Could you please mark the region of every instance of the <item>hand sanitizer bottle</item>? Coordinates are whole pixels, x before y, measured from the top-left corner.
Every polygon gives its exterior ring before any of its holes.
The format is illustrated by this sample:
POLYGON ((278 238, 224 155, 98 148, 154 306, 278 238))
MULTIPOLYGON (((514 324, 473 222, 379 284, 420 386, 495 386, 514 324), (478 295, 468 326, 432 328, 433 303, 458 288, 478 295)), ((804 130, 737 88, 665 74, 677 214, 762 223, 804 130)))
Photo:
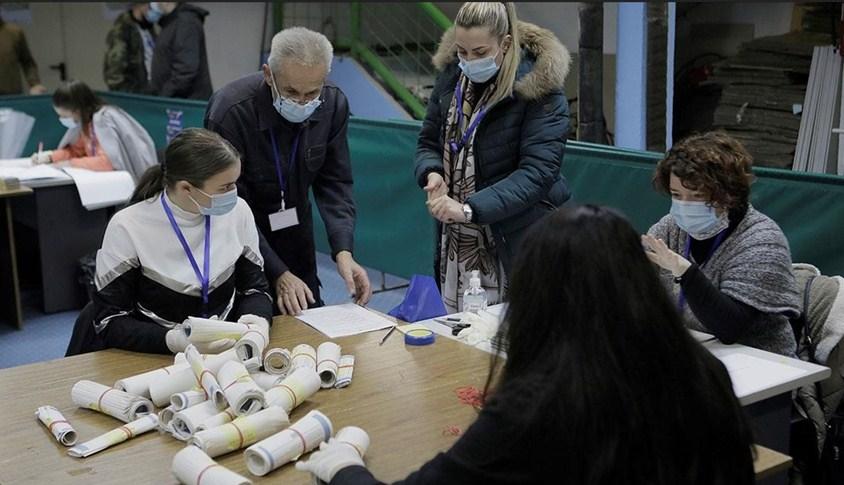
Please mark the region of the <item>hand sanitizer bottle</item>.
POLYGON ((463 297, 463 312, 468 312, 477 313, 481 310, 486 310, 488 301, 485 290, 481 285, 481 283, 478 270, 473 270, 469 286, 465 291, 463 297))

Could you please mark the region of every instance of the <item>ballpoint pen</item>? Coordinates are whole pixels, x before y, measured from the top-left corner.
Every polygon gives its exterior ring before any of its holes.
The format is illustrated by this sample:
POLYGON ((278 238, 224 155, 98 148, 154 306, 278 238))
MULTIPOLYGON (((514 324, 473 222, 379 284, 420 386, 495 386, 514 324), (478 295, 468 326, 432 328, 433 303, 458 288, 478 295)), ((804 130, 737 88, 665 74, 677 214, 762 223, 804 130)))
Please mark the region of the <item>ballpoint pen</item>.
POLYGON ((398 325, 395 325, 390 328, 390 329, 385 335, 380 342, 378 346, 383 345, 390 335, 394 332, 398 325))

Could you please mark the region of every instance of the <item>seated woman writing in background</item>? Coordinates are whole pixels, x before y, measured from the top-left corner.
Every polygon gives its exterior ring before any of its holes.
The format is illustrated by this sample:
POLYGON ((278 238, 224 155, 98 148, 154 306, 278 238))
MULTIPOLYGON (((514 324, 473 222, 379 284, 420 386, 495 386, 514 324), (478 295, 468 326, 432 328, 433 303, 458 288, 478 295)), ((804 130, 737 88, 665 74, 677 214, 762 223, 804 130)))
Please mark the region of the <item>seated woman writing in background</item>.
MULTIPOLYGON (((674 303, 661 284, 656 270, 646 257, 638 234, 625 219, 609 209, 586 206, 559 209, 529 229, 514 264, 507 310, 497 338, 508 355, 500 373, 494 360, 486 389, 492 389, 480 414, 450 450, 439 454, 403 480, 403 484, 513 484, 534 483, 687 485, 754 484, 752 437, 724 366, 692 338, 683 325, 674 303)), ((356 449, 333 439, 295 466, 335 485, 379 483, 365 467, 356 449)))
POLYGON ((788 242, 779 225, 749 204, 752 157, 738 141, 723 133, 712 132, 689 137, 674 146, 658 164, 654 176, 654 184, 658 190, 671 195, 671 212, 653 226, 642 239, 651 260, 661 267, 665 283, 670 286, 687 324, 691 328, 713 334, 724 343, 739 343, 788 356, 795 356, 796 343, 789 319, 799 316, 799 298, 791 266, 792 262, 788 242))
MULTIPOLYGON (((112 347, 150 353, 174 353, 184 350, 188 342, 180 324, 190 316, 211 317, 251 324, 268 325, 272 314, 272 305, 258 245, 258 235, 250 207, 237 196, 235 183, 240 174, 241 162, 237 151, 218 134, 202 129, 183 130, 167 147, 164 164, 149 169, 138 184, 130 206, 115 214, 108 225, 102 246, 97 255, 94 300, 79 314, 66 355, 74 355, 112 347)), ((202 352, 217 353, 233 345, 233 339, 222 339, 197 349, 202 352)))
POLYGON ((57 163, 64 162, 73 167, 100 171, 123 170, 128 171, 136 181, 150 167, 158 163, 154 143, 147 131, 132 117, 120 108, 106 104, 82 81, 70 81, 57 89, 53 95, 52 102, 61 124, 68 128, 57 149, 50 151, 40 151, 32 155, 33 163, 57 163))

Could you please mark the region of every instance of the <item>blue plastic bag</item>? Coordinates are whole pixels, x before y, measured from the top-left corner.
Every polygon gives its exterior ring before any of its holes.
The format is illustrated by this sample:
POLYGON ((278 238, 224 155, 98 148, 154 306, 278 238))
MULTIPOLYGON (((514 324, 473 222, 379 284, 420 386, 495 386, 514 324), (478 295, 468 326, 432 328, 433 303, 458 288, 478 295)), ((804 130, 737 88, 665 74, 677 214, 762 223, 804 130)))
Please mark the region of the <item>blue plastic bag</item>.
POLYGON ((447 314, 442 298, 435 281, 432 277, 423 275, 413 275, 403 301, 389 312, 389 315, 410 323, 442 316, 447 314))

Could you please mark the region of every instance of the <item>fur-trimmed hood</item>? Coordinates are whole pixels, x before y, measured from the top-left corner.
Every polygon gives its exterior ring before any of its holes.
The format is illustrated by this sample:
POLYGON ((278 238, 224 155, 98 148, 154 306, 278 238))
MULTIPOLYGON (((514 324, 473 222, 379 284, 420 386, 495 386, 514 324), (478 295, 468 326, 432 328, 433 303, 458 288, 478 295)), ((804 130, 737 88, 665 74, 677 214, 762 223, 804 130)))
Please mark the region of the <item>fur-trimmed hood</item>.
MULTIPOLYGON (((562 89, 570 68, 571 58, 568 50, 551 31, 523 21, 518 21, 520 47, 528 51, 536 58, 531 70, 517 79, 514 88, 515 92, 527 99, 537 99, 557 89, 562 89)), ((454 26, 452 26, 443 35, 436 53, 432 57, 432 63, 436 69, 442 71, 448 66, 457 61, 454 26)))

